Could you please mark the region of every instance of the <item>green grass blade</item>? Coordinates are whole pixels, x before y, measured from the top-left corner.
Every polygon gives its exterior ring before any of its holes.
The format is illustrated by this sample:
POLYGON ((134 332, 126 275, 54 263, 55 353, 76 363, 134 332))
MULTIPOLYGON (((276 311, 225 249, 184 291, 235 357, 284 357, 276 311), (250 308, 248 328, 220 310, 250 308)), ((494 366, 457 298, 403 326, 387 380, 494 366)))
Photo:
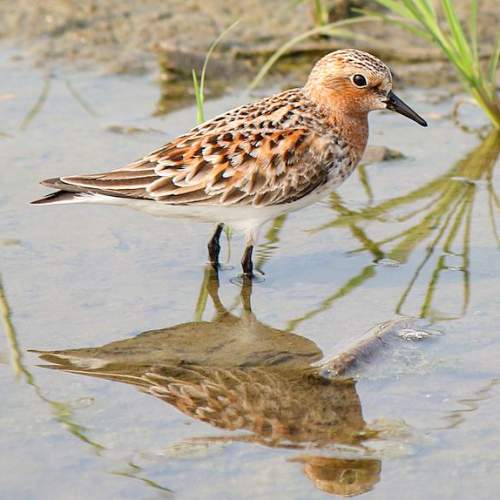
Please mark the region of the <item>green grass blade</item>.
POLYGON ((470 7, 469 30, 469 36, 471 43, 472 50, 472 54, 476 71, 479 72, 479 67, 478 69, 479 61, 478 43, 477 32, 477 13, 478 11, 477 0, 471 0, 470 7))
MULTIPOLYGON (((454 43, 452 38, 451 38, 445 33, 441 29, 437 15, 432 6, 426 5, 423 4, 423 0, 417 0, 415 1, 405 3, 412 3, 414 7, 415 16, 430 34, 446 54, 449 59, 454 59, 460 62, 460 58, 457 57, 457 48, 454 43)), ((443 3, 446 0, 442 0, 443 3)))
POLYGON ((197 74, 194 68, 192 71, 193 82, 193 86, 195 95, 196 105, 196 118, 197 124, 201 124, 205 121, 204 116, 204 97, 203 93, 200 88, 200 83, 199 85, 197 74))
POLYGON ((198 80, 195 70, 193 68, 193 85, 195 94, 196 104, 197 123, 199 124, 205 122, 204 113, 204 105, 205 85, 206 73, 209 61, 212 54, 220 42, 227 34, 230 31, 241 21, 237 20, 223 31, 219 35, 210 46, 205 56, 199 81, 198 80))
POLYGON ((372 17, 365 17, 343 20, 328 24, 324 26, 314 28, 299 35, 289 40, 275 51, 262 66, 257 74, 249 85, 249 89, 253 89, 258 86, 269 71, 280 58, 294 46, 300 42, 317 34, 327 34, 333 36, 348 38, 369 39, 369 37, 351 32, 342 28, 352 25, 369 21, 380 20, 378 16, 372 17))
POLYGON ((237 26, 240 21, 239 18, 227 28, 220 33, 220 34, 212 44, 206 54, 204 63, 202 69, 200 80, 200 90, 203 95, 204 93, 204 88, 206 72, 209 60, 212 54, 218 45, 221 41, 231 30, 237 26))
MULTIPOLYGON (((323 0, 310 0, 311 1, 314 13, 314 20, 316 26, 323 26, 328 24, 328 13, 329 15, 328 9, 323 0)), ((293 6, 296 6, 308 0, 293 0, 292 1, 293 6)))
POLYGON ((488 65, 487 76, 488 81, 491 85, 493 89, 493 94, 496 86, 496 74, 499 62, 500 62, 500 34, 498 34, 496 40, 493 52, 488 65))
POLYGON ((407 19, 415 19, 412 13, 403 3, 392 0, 376 0, 379 4, 386 8, 390 11, 395 13, 407 19))
POLYGON ((430 28, 435 29, 436 21, 435 16, 428 9, 423 3, 422 0, 415 1, 411 0, 402 0, 405 6, 411 14, 411 16, 429 29, 430 28))
POLYGON ((496 89, 496 74, 498 67, 500 55, 500 40, 495 47, 486 72, 480 64, 477 27, 478 7, 478 0, 471 0, 467 35, 461 23, 452 0, 440 0, 444 15, 444 22, 441 23, 434 8, 433 0, 374 0, 379 4, 398 16, 396 20, 383 14, 383 18, 397 24, 423 38, 427 39, 431 38, 434 44, 440 48, 448 59, 454 66, 464 87, 473 97, 487 115, 493 125, 500 130, 500 107, 496 89))
POLYGON ((353 11, 361 14, 365 16, 376 17, 380 18, 382 21, 387 22, 397 25, 406 30, 414 34, 420 38, 426 39, 432 42, 433 38, 431 34, 427 31, 419 27, 416 21, 396 16, 389 15, 375 11, 373 11, 366 9, 353 9, 353 11))
POLYGON ((451 1, 452 0, 442 0, 442 3, 445 15, 452 34, 451 40, 453 44, 457 49, 460 55, 464 59, 464 63, 470 66, 472 61, 471 52, 466 36, 459 20, 455 9, 451 1))
POLYGON ((423 0, 423 5, 424 3, 425 8, 431 17, 432 16, 435 20, 437 17, 436 12, 434 8, 434 6, 431 1, 427 0, 423 0))
POLYGON ((326 6, 323 2, 323 0, 314 0, 315 19, 316 25, 320 26, 324 26, 328 24, 328 10, 326 6))

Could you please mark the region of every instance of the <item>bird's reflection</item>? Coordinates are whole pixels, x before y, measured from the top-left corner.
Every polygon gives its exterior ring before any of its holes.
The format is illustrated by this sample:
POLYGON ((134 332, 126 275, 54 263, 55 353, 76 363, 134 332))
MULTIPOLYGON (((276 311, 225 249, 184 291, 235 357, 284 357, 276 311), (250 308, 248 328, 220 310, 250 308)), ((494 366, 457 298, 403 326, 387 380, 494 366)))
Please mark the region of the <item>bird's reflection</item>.
POLYGON ((273 328, 259 321, 251 310, 251 300, 252 284, 245 280, 241 289, 242 314, 237 316, 226 309, 219 298, 219 283, 217 273, 207 268, 204 282, 215 309, 215 317, 210 321, 192 321, 142 333, 133 338, 112 342, 101 347, 65 350, 44 353, 42 358, 56 363, 62 369, 80 369, 93 375, 110 378, 112 374, 126 378, 140 377, 150 370, 152 366, 195 366, 215 368, 233 368, 270 367, 305 368, 322 357, 322 353, 315 343, 299 335, 273 328))
MULTIPOLYGON (((245 281, 241 289, 242 313, 238 316, 229 312, 219 299, 217 275, 208 270, 209 277, 205 282, 216 312, 214 320, 190 322, 142 333, 134 338, 117 341, 99 347, 53 351, 39 351, 41 359, 50 363, 50 368, 132 384, 175 407, 186 415, 221 429, 234 431, 221 437, 195 438, 208 443, 215 441, 248 441, 276 447, 307 450, 307 454, 291 460, 303 464, 304 472, 314 485, 324 491, 350 497, 371 490, 380 479, 381 461, 369 457, 356 459, 341 457, 333 451, 346 446, 363 450, 363 442, 376 435, 365 423, 355 381, 347 378, 324 377, 325 366, 336 367, 336 372, 345 359, 352 366, 353 356, 341 353, 327 363, 311 365, 323 356, 315 343, 293 333, 273 328, 259 321, 251 310, 252 281, 245 281), (329 452, 337 456, 322 456, 329 452)), ((371 343, 364 337, 361 345, 367 347, 371 343)))

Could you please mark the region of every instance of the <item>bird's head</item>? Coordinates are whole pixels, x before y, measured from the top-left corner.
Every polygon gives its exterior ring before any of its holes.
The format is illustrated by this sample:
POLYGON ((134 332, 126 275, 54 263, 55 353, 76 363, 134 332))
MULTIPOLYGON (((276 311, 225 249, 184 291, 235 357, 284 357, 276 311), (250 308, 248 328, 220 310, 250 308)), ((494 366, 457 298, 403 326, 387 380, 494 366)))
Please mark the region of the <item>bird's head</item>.
POLYGON ((326 55, 316 63, 311 72, 305 87, 306 93, 314 100, 334 113, 342 113, 348 116, 365 115, 372 110, 383 109, 389 109, 397 112, 413 120, 423 126, 427 126, 426 121, 414 111, 392 92, 392 76, 389 67, 377 58, 363 51, 349 49, 336 51, 326 55))

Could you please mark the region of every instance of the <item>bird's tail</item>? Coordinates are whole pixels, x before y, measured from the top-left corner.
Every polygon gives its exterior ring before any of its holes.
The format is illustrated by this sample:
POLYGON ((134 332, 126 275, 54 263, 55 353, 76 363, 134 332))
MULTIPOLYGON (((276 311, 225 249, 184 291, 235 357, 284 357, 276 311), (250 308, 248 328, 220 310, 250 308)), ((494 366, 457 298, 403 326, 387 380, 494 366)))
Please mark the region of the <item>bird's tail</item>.
POLYGON ((79 190, 72 186, 70 186, 65 183, 59 178, 55 178, 42 181, 41 184, 48 187, 59 189, 58 191, 49 194, 39 199, 32 201, 31 204, 41 205, 42 204, 56 204, 79 203, 83 202, 88 196, 86 193, 78 192, 79 190))
POLYGON ((57 204, 78 203, 82 201, 83 196, 77 193, 60 190, 49 194, 44 197, 30 202, 32 204, 38 205, 47 204, 57 204))

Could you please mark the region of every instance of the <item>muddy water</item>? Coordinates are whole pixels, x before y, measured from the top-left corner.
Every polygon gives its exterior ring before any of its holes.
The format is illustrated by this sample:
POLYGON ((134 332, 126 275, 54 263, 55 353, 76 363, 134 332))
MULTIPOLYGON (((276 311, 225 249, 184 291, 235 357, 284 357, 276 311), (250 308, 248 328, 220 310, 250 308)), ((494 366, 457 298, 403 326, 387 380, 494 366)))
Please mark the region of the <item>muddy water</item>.
MULTIPOLYGON (((431 122, 426 130, 389 113, 373 115, 371 143, 400 150, 406 158, 365 166, 330 199, 276 222, 269 228, 257 257, 266 279, 249 290, 232 284, 237 269, 224 269, 216 282, 205 270, 205 245, 211 226, 152 217, 114 207, 32 207, 27 202, 47 192, 36 183, 43 178, 120 166, 192 126, 196 112, 191 107, 162 117, 152 117, 159 96, 156 84, 148 77, 115 77, 35 70, 6 49, 1 52, 0 196, 1 308, 4 334, 0 354, 1 498, 325 498, 325 494, 352 495, 364 493, 366 498, 493 498, 500 486, 500 429, 499 300, 500 296, 498 138, 490 136, 482 140, 457 128, 446 117, 453 105, 438 91, 406 91, 401 94, 431 122), (334 357, 369 328, 402 314, 421 318, 414 329, 401 329, 401 341, 358 368, 355 379, 320 379, 313 367, 334 357), (29 350, 57 351, 39 355, 29 350)), ((206 104, 208 117, 251 98, 244 91, 206 104)), ((236 236, 223 246, 227 262, 236 266, 243 242, 236 236)), ((462 109, 469 124, 482 125, 481 116, 473 107, 462 109)))

